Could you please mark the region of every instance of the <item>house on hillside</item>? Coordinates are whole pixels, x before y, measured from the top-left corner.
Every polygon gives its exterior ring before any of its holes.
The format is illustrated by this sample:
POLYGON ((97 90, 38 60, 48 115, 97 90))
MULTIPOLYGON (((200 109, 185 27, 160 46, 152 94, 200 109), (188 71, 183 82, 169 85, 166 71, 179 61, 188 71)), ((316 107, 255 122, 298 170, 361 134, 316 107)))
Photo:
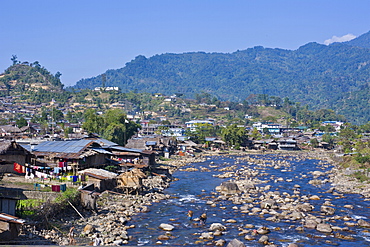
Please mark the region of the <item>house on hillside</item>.
POLYGON ((212 120, 192 120, 185 123, 187 129, 189 129, 191 131, 196 131, 196 127, 197 128, 199 124, 208 124, 213 126, 214 125, 214 121, 212 120))
POLYGON ((0 128, 0 136, 4 138, 5 139, 15 139, 13 138, 21 134, 22 132, 17 126, 7 125, 1 125, 0 128))
POLYGON ((10 173, 14 171, 14 167, 16 163, 22 166, 26 164, 27 163, 31 163, 33 156, 27 149, 18 144, 14 141, 1 141, 0 144, 0 172, 6 173, 4 172, 6 172, 10 173))

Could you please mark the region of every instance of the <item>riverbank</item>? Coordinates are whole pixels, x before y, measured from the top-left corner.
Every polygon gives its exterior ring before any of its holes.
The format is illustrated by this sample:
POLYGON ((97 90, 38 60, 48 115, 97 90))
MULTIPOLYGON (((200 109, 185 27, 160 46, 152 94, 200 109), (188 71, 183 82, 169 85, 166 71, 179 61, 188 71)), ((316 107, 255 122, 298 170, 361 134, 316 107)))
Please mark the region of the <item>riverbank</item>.
MULTIPOLYGON (((169 199, 169 195, 164 195, 161 191, 169 186, 171 181, 167 179, 160 179, 156 176, 143 182, 152 188, 156 187, 156 189, 142 195, 126 195, 107 192, 103 193, 98 202, 98 214, 86 211, 82 212, 84 218, 81 218, 77 213, 72 210, 61 219, 51 219, 50 223, 53 227, 53 230, 38 230, 30 225, 26 226, 24 232, 20 237, 21 242, 31 244, 41 244, 36 241, 48 241, 49 244, 68 245, 68 239, 67 234, 70 227, 74 226, 77 234, 76 240, 78 245, 90 245, 97 233, 101 236, 105 245, 117 245, 130 244, 129 230, 135 229, 135 225, 130 223, 131 217, 139 213, 143 213, 147 212, 152 204, 165 199, 169 199)), ((172 173, 188 164, 202 162, 214 156, 220 156, 237 155, 241 160, 249 160, 250 155, 273 154, 280 157, 289 156, 294 156, 296 160, 315 159, 324 160, 331 164, 337 163, 331 154, 323 152, 243 152, 234 151, 227 153, 222 153, 206 152, 194 157, 184 157, 163 161, 158 165, 169 168, 172 173)), ((368 184, 362 184, 355 181, 345 175, 341 169, 337 165, 327 173, 330 181, 324 181, 332 183, 334 190, 338 193, 343 193, 354 192, 368 196, 369 188, 368 184)), ((248 161, 264 164, 265 160, 261 156, 258 160, 250 160, 248 161)), ((234 180, 238 176, 234 176, 234 180)))

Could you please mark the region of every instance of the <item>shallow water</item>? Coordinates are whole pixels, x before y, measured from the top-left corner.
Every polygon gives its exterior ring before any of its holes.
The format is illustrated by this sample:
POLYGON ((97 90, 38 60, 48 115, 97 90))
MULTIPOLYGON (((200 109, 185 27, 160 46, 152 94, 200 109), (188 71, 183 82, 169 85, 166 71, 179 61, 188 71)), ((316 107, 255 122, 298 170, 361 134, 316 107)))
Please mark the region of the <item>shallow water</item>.
MULTIPOLYGON (((265 175, 258 178, 267 182, 255 186, 260 187, 271 185, 270 191, 288 192, 292 196, 294 184, 301 185, 300 193, 307 196, 316 195, 320 196, 321 200, 310 200, 309 203, 315 206, 314 210, 306 213, 325 218, 320 213, 320 208, 327 198, 335 205, 336 211, 335 215, 349 216, 356 220, 360 219, 369 220, 369 203, 360 196, 355 194, 347 194, 341 197, 325 192, 332 186, 328 183, 317 187, 307 183, 314 178, 309 172, 317 170, 324 172, 331 168, 326 164, 321 163, 317 160, 296 160, 292 157, 285 157, 273 155, 254 156, 252 157, 278 161, 282 159, 289 161, 290 165, 276 169, 272 166, 262 167, 257 164, 244 162, 235 157, 215 157, 204 162, 190 164, 189 166, 199 168, 209 168, 209 172, 196 172, 176 171, 174 176, 180 180, 174 182, 163 192, 172 196, 170 199, 155 203, 149 207, 150 211, 146 213, 141 213, 133 217, 131 223, 137 226, 128 232, 133 238, 128 244, 147 246, 156 245, 158 236, 167 233, 159 228, 160 223, 167 223, 175 226, 170 240, 162 241, 162 245, 172 246, 177 245, 213 245, 213 241, 223 239, 228 242, 235 238, 243 242, 248 246, 264 246, 256 241, 260 236, 251 241, 244 240, 244 236, 238 236, 239 228, 247 224, 253 224, 256 229, 263 225, 272 230, 268 235, 269 241, 279 246, 286 246, 290 243, 295 243, 299 246, 370 246, 370 234, 366 229, 358 227, 349 227, 350 231, 337 231, 342 235, 354 237, 355 240, 344 240, 334 237, 335 232, 328 234, 321 233, 315 230, 306 229, 302 231, 296 231, 297 226, 302 226, 302 221, 288 221, 282 220, 278 222, 267 221, 264 219, 272 215, 250 215, 242 213, 238 208, 243 205, 235 205, 231 200, 215 201, 219 194, 215 192, 215 187, 228 180, 215 177, 213 175, 223 173, 217 170, 225 166, 235 165, 239 167, 253 167, 265 175), (227 227, 226 233, 222 236, 218 236, 211 240, 198 239, 201 233, 206 232, 212 223, 221 223, 227 227), (208 218, 205 226, 200 226, 198 221, 188 220, 186 214, 188 210, 194 211, 194 219, 200 216, 203 212, 207 213, 208 218), (205 203, 213 200, 217 206, 213 208, 205 203), (235 219, 237 223, 225 223, 229 219, 235 219), (354 205, 353 209, 344 208, 343 205, 354 205), (279 182, 276 178, 284 178, 284 181, 279 182), (294 180, 288 183, 286 179, 294 180), (307 177, 302 176, 307 173, 307 177)), ((343 219, 327 222, 334 226, 345 227, 343 219)))

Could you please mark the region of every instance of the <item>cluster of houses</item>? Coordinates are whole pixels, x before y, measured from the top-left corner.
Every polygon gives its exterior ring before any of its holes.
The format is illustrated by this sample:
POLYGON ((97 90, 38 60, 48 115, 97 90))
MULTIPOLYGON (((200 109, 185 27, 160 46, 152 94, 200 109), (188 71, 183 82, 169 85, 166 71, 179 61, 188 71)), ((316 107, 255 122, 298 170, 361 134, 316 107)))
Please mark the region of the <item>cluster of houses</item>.
MULTIPOLYGON (((78 134, 79 138, 66 140, 56 138, 52 136, 46 136, 40 137, 38 130, 30 125, 20 128, 9 125, 0 126, 0 175, 16 172, 23 175, 27 178, 45 180, 59 180, 63 177, 72 182, 79 182, 85 186, 80 189, 83 204, 94 211, 96 195, 105 190, 120 189, 127 192, 139 191, 142 186, 142 180, 149 173, 161 173, 156 170, 156 156, 160 155, 166 157, 174 154, 183 155, 192 155, 203 148, 218 150, 225 148, 225 142, 216 137, 206 137, 207 144, 197 144, 188 139, 184 134, 185 130, 196 131, 198 124, 207 124, 214 125, 214 119, 189 121, 183 126, 172 125, 165 128, 144 121, 141 129, 137 136, 130 139, 124 147, 93 134, 86 135, 78 134), (111 167, 114 171, 107 171, 107 167, 111 167)), ((302 143, 308 143, 313 138, 317 138, 314 132, 304 132, 298 128, 289 128, 273 123, 256 123, 251 127, 274 138, 268 139, 256 139, 250 138, 245 144, 247 149, 272 150, 299 150, 302 143)), ((20 198, 4 192, 0 189, 0 237, 4 239, 12 239, 19 231, 19 226, 25 222, 15 216, 15 202, 20 198)), ((322 124, 332 124, 336 126, 341 126, 338 122, 330 122, 322 124)), ((60 191, 61 187, 57 185, 53 191, 60 191)))
MULTIPOLYGON (((99 192, 116 188, 119 180, 122 188, 129 186, 132 181, 126 177, 137 179, 131 175, 133 170, 138 174, 142 174, 145 171, 155 171, 155 151, 123 147, 94 135, 87 135, 85 138, 73 140, 43 141, 38 144, 34 143, 22 143, 22 141, 4 140, 0 142, 0 174, 15 173, 22 175, 31 182, 35 182, 35 187, 44 181, 61 181, 65 178, 71 182, 88 185, 81 189, 82 198, 87 206, 88 205, 94 210, 94 203, 87 203, 99 192), (115 167, 115 172, 126 173, 125 179, 120 180, 117 173, 110 172, 105 170, 107 166, 115 167)), ((14 216, 16 201, 25 198, 7 188, 0 188, 0 239, 6 240, 11 239, 18 235, 20 227, 23 221, 14 216)), ((59 182, 54 182, 59 185, 53 185, 53 191, 57 192, 64 188, 59 182)), ((141 189, 137 185, 135 189, 141 189)), ((137 184, 140 185, 140 179, 137 184)))

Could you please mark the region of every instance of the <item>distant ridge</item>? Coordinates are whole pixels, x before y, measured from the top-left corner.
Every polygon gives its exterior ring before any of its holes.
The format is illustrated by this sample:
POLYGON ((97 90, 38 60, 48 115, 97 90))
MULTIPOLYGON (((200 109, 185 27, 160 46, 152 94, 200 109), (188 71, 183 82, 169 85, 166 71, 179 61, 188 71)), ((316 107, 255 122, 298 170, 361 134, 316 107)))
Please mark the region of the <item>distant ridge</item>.
POLYGON ((344 43, 347 44, 351 46, 354 46, 366 48, 370 49, 370 31, 358 37, 357 38, 347 42, 344 43))
MULTIPOLYGON (((118 86, 124 91, 132 91, 169 94, 181 93, 188 97, 193 97, 202 91, 210 93, 222 100, 241 101, 245 99, 251 94, 266 94, 283 98, 287 97, 291 100, 307 104, 313 109, 326 108, 334 109, 337 113, 345 115, 348 119, 355 123, 364 123, 370 120, 369 86, 370 78, 370 31, 348 42, 342 43, 334 43, 328 46, 316 43, 309 43, 296 50, 272 49, 259 46, 231 53, 216 53, 194 52, 179 54, 162 54, 147 58, 143 56, 138 56, 133 60, 120 69, 106 71, 106 86, 118 86)), ((95 77, 78 81, 74 88, 93 88, 102 85, 102 75, 95 77)))

